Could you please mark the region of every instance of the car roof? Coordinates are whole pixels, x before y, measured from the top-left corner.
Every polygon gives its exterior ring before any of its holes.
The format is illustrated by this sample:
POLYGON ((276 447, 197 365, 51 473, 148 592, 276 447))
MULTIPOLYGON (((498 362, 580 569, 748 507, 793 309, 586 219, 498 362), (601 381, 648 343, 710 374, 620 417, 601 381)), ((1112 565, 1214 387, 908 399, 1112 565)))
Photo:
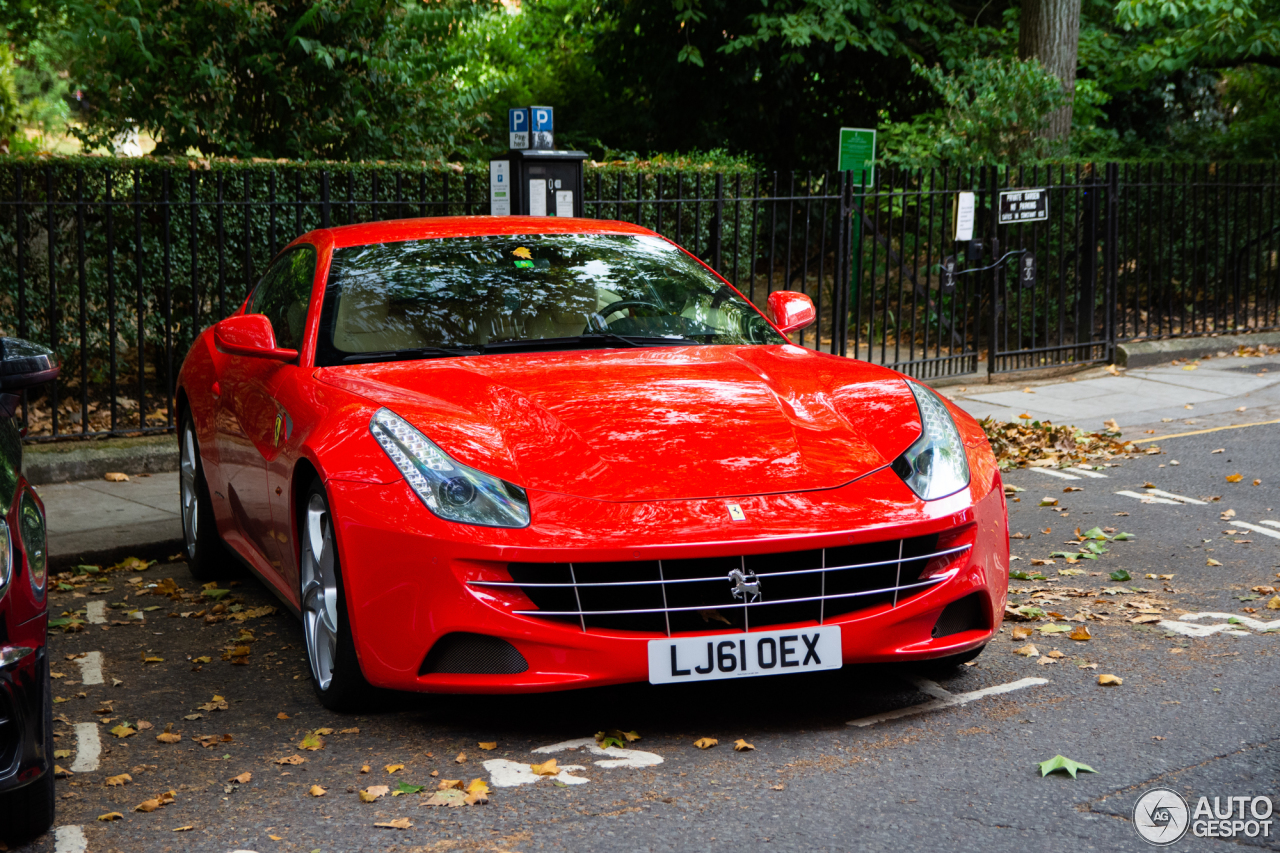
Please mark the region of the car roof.
POLYGON ((660 236, 648 229, 628 222, 581 218, 514 216, 446 216, 382 221, 321 229, 311 234, 323 234, 332 239, 335 248, 412 240, 455 237, 539 234, 615 234, 660 236))

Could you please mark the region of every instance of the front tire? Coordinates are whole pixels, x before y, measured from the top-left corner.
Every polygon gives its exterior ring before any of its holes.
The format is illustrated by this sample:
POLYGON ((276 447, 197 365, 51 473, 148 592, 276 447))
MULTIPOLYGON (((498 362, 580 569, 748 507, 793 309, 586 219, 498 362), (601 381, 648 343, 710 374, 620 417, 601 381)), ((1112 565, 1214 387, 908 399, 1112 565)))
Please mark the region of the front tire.
POLYGON ((184 538, 184 549, 192 576, 203 583, 236 574, 237 562, 217 532, 193 421, 189 412, 182 415, 179 437, 180 506, 184 538))
POLYGON ((55 812, 55 790, 52 727, 52 701, 48 658, 42 667, 43 685, 42 689, 43 701, 43 745, 46 771, 40 778, 16 790, 0 795, 0 837, 9 844, 22 845, 47 832, 53 823, 55 812))
POLYGON ((316 693, 322 705, 331 710, 345 712, 358 710, 367 704, 372 691, 361 671, 352 634, 336 545, 333 520, 322 483, 316 478, 309 487, 300 506, 299 531, 300 598, 304 632, 304 643, 316 693))

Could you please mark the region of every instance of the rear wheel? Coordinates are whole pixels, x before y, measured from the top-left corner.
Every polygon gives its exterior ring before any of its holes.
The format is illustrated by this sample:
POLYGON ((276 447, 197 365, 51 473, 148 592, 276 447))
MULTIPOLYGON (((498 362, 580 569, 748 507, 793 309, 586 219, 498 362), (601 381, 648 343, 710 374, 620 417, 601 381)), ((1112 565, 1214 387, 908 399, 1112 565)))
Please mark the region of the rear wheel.
POLYGON ((193 422, 188 412, 182 418, 179 436, 180 468, 180 506, 186 555, 191 573, 197 580, 208 581, 234 574, 237 568, 235 559, 223 542, 217 531, 193 422))
POLYGON ((53 823, 55 810, 54 765, 52 729, 52 701, 48 661, 42 667, 43 725, 43 746, 46 771, 39 779, 16 790, 0 795, 0 838, 11 844, 21 845, 47 832, 53 823))
POLYGON ((300 596, 306 651, 317 696, 324 707, 337 711, 354 711, 366 705, 372 691, 361 671, 350 626, 334 532, 334 523, 323 486, 317 478, 309 488, 302 503, 299 521, 300 547, 300 596))

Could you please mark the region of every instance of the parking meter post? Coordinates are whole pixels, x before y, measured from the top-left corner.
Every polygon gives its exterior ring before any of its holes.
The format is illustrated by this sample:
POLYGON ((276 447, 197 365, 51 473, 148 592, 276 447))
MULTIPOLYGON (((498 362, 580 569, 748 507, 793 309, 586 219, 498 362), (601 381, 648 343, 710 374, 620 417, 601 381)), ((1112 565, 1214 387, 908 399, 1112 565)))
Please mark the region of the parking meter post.
MULTIPOLYGON (((856 310, 860 305, 860 291, 862 267, 862 258, 861 251, 863 236, 864 207, 867 185, 867 172, 864 168, 860 173, 860 179, 854 188, 854 196, 852 208, 853 224, 851 236, 850 255, 851 276, 849 287, 849 304, 845 313, 847 317, 851 310, 856 310)), ((840 354, 845 355, 846 343, 842 341, 840 354)), ((844 339, 847 340, 848 320, 846 324, 844 339)))

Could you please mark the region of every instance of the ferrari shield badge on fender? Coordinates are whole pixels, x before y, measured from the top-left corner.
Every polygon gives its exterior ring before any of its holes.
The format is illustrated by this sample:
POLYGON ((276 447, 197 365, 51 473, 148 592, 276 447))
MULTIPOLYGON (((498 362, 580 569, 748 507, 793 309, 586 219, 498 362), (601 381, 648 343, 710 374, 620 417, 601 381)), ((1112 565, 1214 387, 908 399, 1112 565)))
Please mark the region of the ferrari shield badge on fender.
POLYGON ((283 426, 284 416, 279 410, 276 415, 274 424, 273 445, 278 446, 280 442, 280 438, 283 426))
POLYGON ((746 520, 745 514, 741 508, 737 503, 730 503, 726 505, 731 519, 735 521, 742 521, 746 520))

